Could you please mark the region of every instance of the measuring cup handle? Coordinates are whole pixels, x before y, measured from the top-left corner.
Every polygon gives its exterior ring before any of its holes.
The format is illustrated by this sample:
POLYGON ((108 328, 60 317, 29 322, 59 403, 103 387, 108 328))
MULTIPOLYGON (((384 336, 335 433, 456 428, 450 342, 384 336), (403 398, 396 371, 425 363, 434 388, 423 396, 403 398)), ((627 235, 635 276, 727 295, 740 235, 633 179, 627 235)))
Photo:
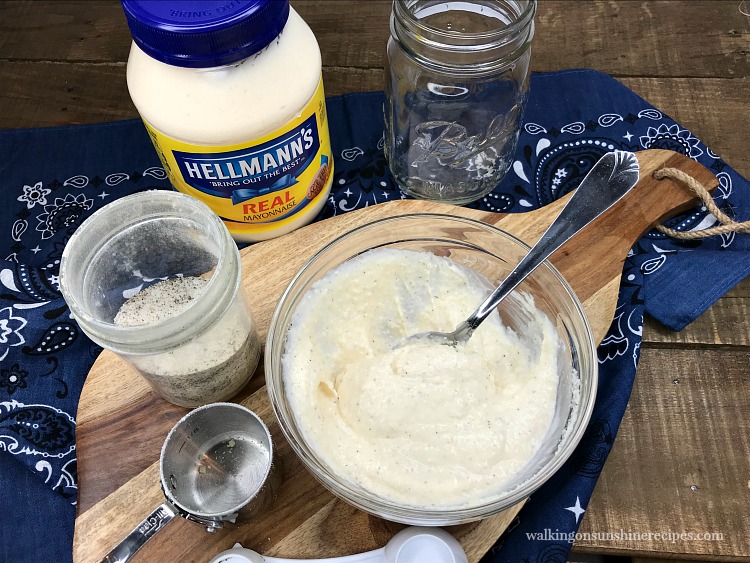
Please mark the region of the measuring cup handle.
POLYGON ((154 535, 159 531, 178 514, 176 508, 168 503, 164 503, 153 511, 132 531, 114 548, 99 562, 102 563, 124 563, 130 560, 133 555, 154 535))

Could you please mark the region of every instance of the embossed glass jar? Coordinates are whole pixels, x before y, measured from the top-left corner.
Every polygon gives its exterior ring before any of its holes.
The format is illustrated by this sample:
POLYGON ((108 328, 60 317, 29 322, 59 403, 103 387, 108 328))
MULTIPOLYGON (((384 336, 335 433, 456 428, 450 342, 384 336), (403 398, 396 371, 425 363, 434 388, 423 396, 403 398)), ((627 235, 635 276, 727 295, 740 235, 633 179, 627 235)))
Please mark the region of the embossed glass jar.
POLYGON ((481 198, 498 185, 508 170, 514 155, 527 96, 529 77, 530 47, 534 31, 535 0, 478 0, 474 1, 394 0, 390 26, 391 34, 387 48, 385 119, 385 152, 391 172, 402 190, 415 197, 457 204, 464 204, 481 198))

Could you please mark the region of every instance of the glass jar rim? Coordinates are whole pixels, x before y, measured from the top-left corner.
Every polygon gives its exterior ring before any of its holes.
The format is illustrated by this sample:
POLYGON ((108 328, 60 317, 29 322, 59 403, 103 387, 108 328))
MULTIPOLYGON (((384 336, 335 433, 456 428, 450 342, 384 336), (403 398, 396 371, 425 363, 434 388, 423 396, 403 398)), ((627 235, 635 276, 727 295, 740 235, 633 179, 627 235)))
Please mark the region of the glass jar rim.
POLYGON ((447 30, 427 24, 421 18, 416 18, 408 3, 415 0, 394 0, 393 10, 394 16, 399 17, 418 30, 425 31, 434 36, 449 39, 455 39, 459 38, 468 39, 484 40, 484 44, 495 43, 515 34, 524 29, 532 22, 536 11, 537 0, 529 0, 527 5, 514 21, 502 28, 490 31, 474 32, 468 32, 456 30, 447 30))
MULTIPOLYGON (((73 316, 87 335, 101 345, 115 352, 133 355, 149 354, 174 348, 207 329, 214 320, 221 317, 231 304, 235 294, 239 291, 241 276, 236 273, 234 282, 223 290, 219 287, 220 279, 227 270, 239 269, 239 251, 221 219, 203 203, 192 197, 181 193, 164 190, 148 190, 120 198, 96 211, 77 228, 66 245, 61 258, 60 271, 60 289, 73 316), (120 213, 123 207, 130 207, 134 202, 151 199, 167 201, 171 199, 191 207, 204 217, 212 229, 224 234, 213 275, 201 292, 201 296, 212 296, 216 298, 209 311, 199 315, 191 315, 197 318, 194 322, 186 323, 185 318, 195 312, 199 300, 195 299, 176 314, 149 325, 122 326, 96 318, 81 301, 67 287, 66 281, 71 256, 78 246, 76 242, 87 235, 88 231, 99 223, 105 222, 114 214, 120 213)), ((128 225, 132 226, 145 220, 166 216, 162 213, 151 216, 133 217, 128 225)), ((85 262, 84 268, 88 267, 94 258, 101 250, 101 244, 97 244, 85 262)))

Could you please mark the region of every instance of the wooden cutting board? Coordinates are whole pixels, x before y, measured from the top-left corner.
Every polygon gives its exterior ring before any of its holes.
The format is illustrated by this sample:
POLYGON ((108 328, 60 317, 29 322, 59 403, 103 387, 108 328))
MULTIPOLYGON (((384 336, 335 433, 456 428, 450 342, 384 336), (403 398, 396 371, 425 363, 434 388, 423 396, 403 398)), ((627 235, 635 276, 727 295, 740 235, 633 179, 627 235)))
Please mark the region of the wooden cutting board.
MULTIPOLYGON (((162 501, 158 471, 159 450, 171 426, 188 411, 155 397, 147 383, 114 354, 104 350, 91 369, 81 395, 77 419, 79 497, 73 551, 77 563, 97 561, 162 501)), ((372 517, 340 501, 315 481, 287 445, 269 404, 262 364, 249 385, 235 400, 255 411, 268 424, 283 465, 284 483, 279 497, 268 513, 249 523, 208 535, 199 525, 177 518, 137 553, 134 562, 204 562, 237 542, 264 554, 293 558, 317 558, 347 555, 381 547, 403 526, 372 517)), ((641 181, 623 200, 558 251, 551 259, 581 299, 598 344, 613 320, 624 259, 636 240, 651 227, 695 204, 689 190, 669 180, 653 180, 652 172, 663 167, 678 167, 712 190, 718 183, 712 173, 691 159, 670 151, 650 150, 638 153, 641 181)), ((339 235, 372 220, 410 213, 440 213, 470 217, 499 227, 532 245, 542 234, 570 196, 540 209, 520 214, 498 214, 424 201, 397 201, 370 207, 318 222, 276 239, 251 246, 242 251, 244 284, 261 339, 265 340, 273 310, 292 277, 315 252, 339 235)), ((478 561, 520 510, 521 504, 480 522, 449 528, 466 550, 470 562, 478 561)))

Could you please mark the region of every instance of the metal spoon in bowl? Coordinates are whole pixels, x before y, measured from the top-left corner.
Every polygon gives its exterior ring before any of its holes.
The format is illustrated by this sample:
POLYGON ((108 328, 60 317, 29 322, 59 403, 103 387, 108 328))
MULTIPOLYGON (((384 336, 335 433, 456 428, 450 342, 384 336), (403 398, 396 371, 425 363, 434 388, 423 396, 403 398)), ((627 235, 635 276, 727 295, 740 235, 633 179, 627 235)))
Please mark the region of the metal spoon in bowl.
POLYGON ((556 219, 529 252, 484 302, 464 321, 459 324, 453 332, 425 332, 412 335, 400 341, 396 347, 417 341, 423 341, 454 346, 467 342, 475 330, 499 304, 515 288, 543 262, 570 239, 611 207, 630 191, 639 181, 639 166, 635 153, 623 151, 615 151, 606 154, 594 165, 556 219))

